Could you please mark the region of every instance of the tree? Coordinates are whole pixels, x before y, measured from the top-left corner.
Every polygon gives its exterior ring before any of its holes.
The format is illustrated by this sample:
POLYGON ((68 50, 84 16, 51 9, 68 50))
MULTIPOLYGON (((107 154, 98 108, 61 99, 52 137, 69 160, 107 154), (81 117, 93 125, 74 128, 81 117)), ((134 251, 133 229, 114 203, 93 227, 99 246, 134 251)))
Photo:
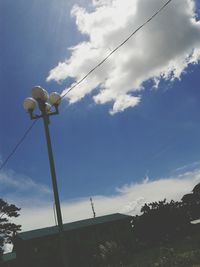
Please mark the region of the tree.
POLYGON ((12 242, 13 237, 15 234, 17 232, 21 230, 21 225, 17 225, 11 222, 10 219, 14 217, 15 218, 19 216, 19 214, 20 208, 17 207, 13 204, 8 204, 7 202, 0 198, 0 257, 4 251, 4 246, 6 243, 11 244, 12 242))
POLYGON ((188 215, 190 219, 190 221, 200 218, 200 183, 196 185, 192 191, 192 193, 187 194, 182 197, 182 201, 185 211, 188 215))
POLYGON ((133 217, 132 223, 133 223, 134 236, 138 242, 137 246, 147 246, 153 244, 165 242, 182 235, 187 229, 189 225, 190 221, 185 211, 182 207, 182 203, 174 201, 166 202, 166 198, 162 201, 149 203, 144 205, 141 210, 142 214, 138 216, 133 217))
POLYGON ((193 188, 192 192, 193 190, 193 194, 198 195, 200 196, 200 183, 199 183, 193 188))

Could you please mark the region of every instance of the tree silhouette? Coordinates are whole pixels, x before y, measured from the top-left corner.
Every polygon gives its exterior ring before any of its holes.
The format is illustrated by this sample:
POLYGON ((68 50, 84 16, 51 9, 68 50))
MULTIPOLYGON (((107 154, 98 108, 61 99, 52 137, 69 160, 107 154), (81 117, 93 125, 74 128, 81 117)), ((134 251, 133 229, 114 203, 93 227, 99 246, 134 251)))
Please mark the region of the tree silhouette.
POLYGON ((154 202, 144 205, 141 209, 142 214, 139 216, 134 216, 132 222, 134 231, 134 235, 137 241, 139 246, 144 246, 152 244, 155 244, 159 242, 165 242, 182 235, 189 225, 190 221, 187 215, 182 207, 182 202, 173 201, 167 202, 165 198, 163 201, 154 202))
POLYGON ((141 208, 141 215, 133 217, 132 224, 137 247, 146 246, 156 243, 165 241, 169 241, 175 238, 180 237, 189 233, 191 224, 190 225, 191 220, 200 219, 200 182, 194 188, 191 193, 186 194, 182 197, 182 201, 173 201, 167 202, 166 199, 157 202, 147 203, 141 208))
POLYGON ((192 191, 192 193, 187 194, 182 197, 183 207, 184 205, 185 213, 189 216, 190 220, 200 219, 200 183, 198 183, 194 188, 192 191))
POLYGON ((192 191, 193 191, 193 194, 198 195, 200 196, 200 183, 198 183, 194 188, 192 191))
POLYGON ((2 199, 0 199, 0 256, 1 256, 4 250, 4 245, 7 243, 12 243, 12 239, 14 234, 21 229, 21 225, 17 225, 11 222, 10 219, 10 218, 14 217, 18 217, 19 215, 20 208, 17 207, 13 204, 9 204, 5 201, 2 199))

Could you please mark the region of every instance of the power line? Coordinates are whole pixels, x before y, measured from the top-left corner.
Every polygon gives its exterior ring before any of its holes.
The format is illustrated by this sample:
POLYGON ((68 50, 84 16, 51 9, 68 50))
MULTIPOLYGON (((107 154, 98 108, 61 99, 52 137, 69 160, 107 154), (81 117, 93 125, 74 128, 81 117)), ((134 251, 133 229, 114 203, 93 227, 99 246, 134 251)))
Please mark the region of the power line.
POLYGON ((2 169, 7 163, 14 154, 18 148, 23 142, 27 136, 28 134, 32 129, 35 124, 36 124, 37 120, 35 120, 31 125, 25 132, 24 134, 15 146, 10 153, 3 162, 0 167, 0 172, 2 169))
MULTIPOLYGON (((91 74, 98 68, 113 54, 121 47, 134 35, 147 24, 163 10, 169 3, 173 1, 174 0, 169 0, 160 8, 148 19, 141 25, 135 30, 122 42, 115 48, 102 60, 94 67, 82 78, 78 81, 72 86, 69 89, 66 93, 62 95, 62 99, 63 98, 71 91, 81 83, 91 74)), ((3 162, 0 167, 0 171, 3 168, 14 154, 18 148, 23 142, 28 134, 30 132, 37 121, 38 120, 35 120, 28 129, 27 129, 22 137, 16 145, 11 152, 3 162)))
POLYGON ((78 81, 72 86, 69 89, 66 93, 62 95, 62 99, 63 98, 71 91, 81 83, 92 73, 98 68, 113 54, 121 47, 134 35, 147 24, 163 10, 169 3, 173 1, 174 0, 169 0, 160 8, 148 19, 141 25, 135 30, 122 42, 115 48, 102 60, 94 67, 82 78, 78 81))

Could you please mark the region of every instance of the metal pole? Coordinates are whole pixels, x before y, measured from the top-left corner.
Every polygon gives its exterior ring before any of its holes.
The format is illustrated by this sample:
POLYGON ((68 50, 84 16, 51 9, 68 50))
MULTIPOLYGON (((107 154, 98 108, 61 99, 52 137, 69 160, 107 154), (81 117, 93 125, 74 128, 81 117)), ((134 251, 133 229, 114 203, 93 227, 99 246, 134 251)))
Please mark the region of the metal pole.
POLYGON ((58 191, 56 175, 55 167, 52 149, 50 134, 48 125, 49 123, 49 118, 45 111, 42 110, 43 115, 43 119, 45 131, 46 140, 47 144, 49 161, 51 173, 53 189, 54 196, 56 209, 57 218, 59 234, 60 245, 60 249, 63 265, 63 267, 67 267, 67 261, 65 251, 65 244, 64 233, 62 217, 60 205, 59 195, 58 191))

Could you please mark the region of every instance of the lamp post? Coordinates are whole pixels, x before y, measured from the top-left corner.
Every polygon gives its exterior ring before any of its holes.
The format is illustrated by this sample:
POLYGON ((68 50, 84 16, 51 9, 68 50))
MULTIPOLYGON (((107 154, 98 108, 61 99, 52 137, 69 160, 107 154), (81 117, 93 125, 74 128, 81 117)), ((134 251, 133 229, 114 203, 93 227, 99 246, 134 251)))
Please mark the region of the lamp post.
POLYGON ((58 107, 61 101, 61 96, 56 92, 54 92, 49 95, 48 96, 48 92, 39 86, 35 86, 32 90, 32 97, 25 98, 23 105, 25 110, 29 113, 31 120, 42 118, 43 120, 44 126, 47 145, 48 150, 48 154, 50 167, 52 182, 56 211, 58 226, 60 246, 61 257, 62 259, 63 267, 67 267, 67 263, 65 251, 65 246, 64 233, 62 217, 58 189, 57 184, 56 173, 53 155, 50 135, 49 128, 49 122, 50 124, 49 118, 50 116, 59 114, 58 107), (38 105, 40 112, 39 116, 33 113, 37 105, 38 105), (52 112, 52 108, 54 109, 52 112))

